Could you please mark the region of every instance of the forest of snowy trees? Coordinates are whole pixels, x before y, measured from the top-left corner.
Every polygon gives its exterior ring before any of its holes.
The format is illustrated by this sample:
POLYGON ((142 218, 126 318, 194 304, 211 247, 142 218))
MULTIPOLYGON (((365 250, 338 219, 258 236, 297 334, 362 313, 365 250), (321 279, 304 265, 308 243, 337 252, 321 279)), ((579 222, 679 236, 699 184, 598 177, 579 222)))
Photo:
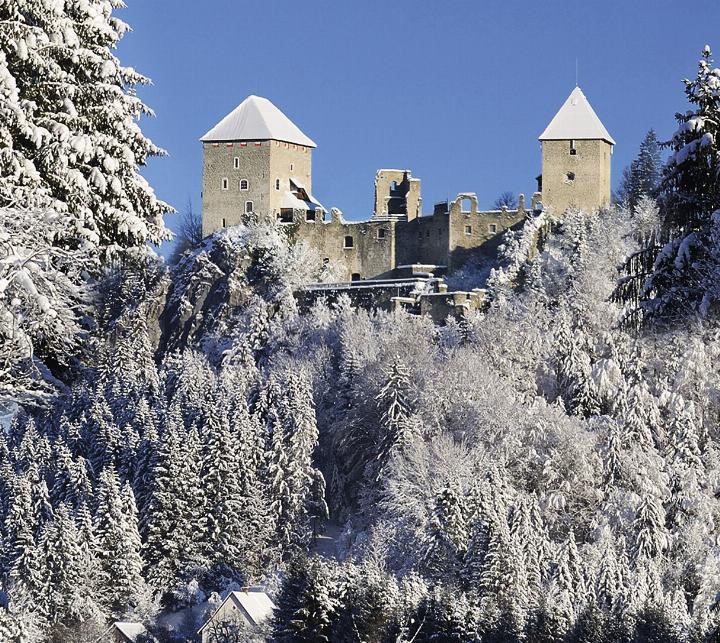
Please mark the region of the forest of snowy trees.
POLYGON ((196 606, 216 607, 224 593, 248 584, 265 586, 279 608, 265 630, 229 632, 223 641, 332 642, 711 642, 720 638, 720 228, 720 74, 706 46, 695 78, 684 83, 690 111, 677 114, 678 131, 664 143, 651 130, 623 180, 617 205, 597 212, 544 213, 504 240, 501 265, 489 276, 489 309, 460 322, 354 308, 347 299, 299 311, 292 293, 297 286, 320 278, 312 248, 290 245, 281 227, 254 217, 196 244, 168 266, 147 245, 170 238, 162 218, 169 210, 138 172, 148 157, 164 153, 143 136, 136 119, 151 112, 134 94, 145 78, 121 65, 111 51, 128 27, 112 14, 119 0, 21 0, 0 5, 0 404, 18 410, 0 440, 0 642, 100 642, 115 619, 143 622, 149 641, 190 641, 201 622, 163 618, 196 606), (317 555, 316 537, 329 527, 335 535, 332 551, 317 555))

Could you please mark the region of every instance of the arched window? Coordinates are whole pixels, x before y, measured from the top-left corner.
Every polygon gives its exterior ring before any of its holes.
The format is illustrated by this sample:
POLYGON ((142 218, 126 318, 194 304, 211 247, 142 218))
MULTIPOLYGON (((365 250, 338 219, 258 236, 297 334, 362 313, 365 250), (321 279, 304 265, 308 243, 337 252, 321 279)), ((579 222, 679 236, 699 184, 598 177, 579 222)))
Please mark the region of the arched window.
POLYGON ((241 191, 247 191, 249 188, 249 183, 247 179, 242 179, 241 181, 240 179, 239 187, 241 191))
POLYGON ((344 237, 344 248, 347 249, 352 249, 354 246, 354 240, 352 236, 348 235, 344 237))
POLYGON ((253 201, 249 200, 245 202, 245 212, 248 213, 252 213, 254 210, 254 206, 253 201))

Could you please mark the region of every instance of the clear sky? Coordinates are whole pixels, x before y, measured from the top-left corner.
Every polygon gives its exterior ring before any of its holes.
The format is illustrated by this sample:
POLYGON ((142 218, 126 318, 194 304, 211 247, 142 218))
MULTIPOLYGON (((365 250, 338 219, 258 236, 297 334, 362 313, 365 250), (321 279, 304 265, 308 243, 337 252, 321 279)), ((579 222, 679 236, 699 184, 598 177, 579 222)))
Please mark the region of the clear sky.
POLYGON ((157 115, 142 121, 143 132, 168 151, 169 157, 152 161, 143 171, 159 196, 181 210, 189 198, 200 209, 202 158, 198 138, 251 93, 269 98, 319 145, 313 154, 313 192, 326 207, 338 206, 350 220, 368 217, 372 210, 374 172, 379 168, 408 168, 421 179, 424 211, 461 191, 477 192, 481 207, 488 208, 503 190, 532 194, 540 167, 539 135, 573 88, 577 57, 580 85, 617 144, 613 164, 614 187, 647 130, 654 127, 662 140, 674 131, 674 113, 687 109, 681 79, 694 76, 703 45, 710 44, 720 62, 720 1, 711 0, 448 0, 439 3, 426 0, 125 0, 129 7, 116 13, 134 29, 120 44, 119 58, 154 81, 139 93, 157 115))

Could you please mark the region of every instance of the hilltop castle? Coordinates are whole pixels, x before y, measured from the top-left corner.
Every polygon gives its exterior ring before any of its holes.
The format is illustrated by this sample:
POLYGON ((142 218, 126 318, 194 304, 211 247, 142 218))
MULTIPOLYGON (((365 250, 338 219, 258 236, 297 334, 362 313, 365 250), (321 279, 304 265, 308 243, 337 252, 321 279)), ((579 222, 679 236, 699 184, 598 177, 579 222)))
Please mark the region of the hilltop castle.
POLYGON ((475 193, 460 193, 455 200, 435 205, 432 214, 422 215, 421 181, 408 170, 379 169, 375 177, 374 213, 367 221, 346 221, 338 209, 326 210, 312 195, 312 151, 317 145, 267 99, 251 95, 203 136, 203 235, 208 235, 220 228, 238 224, 246 212, 275 218, 287 227, 296 240, 305 240, 318 250, 325 264, 332 262, 341 272, 341 277, 348 281, 396 277, 403 268, 418 264, 449 271, 461 266, 472 252, 493 256, 504 231, 521 227, 526 218, 546 207, 559 214, 572 206, 592 211, 610 202, 611 159, 614 142, 580 88, 575 88, 540 137, 543 169, 529 205, 520 194, 517 209, 480 211, 475 193))

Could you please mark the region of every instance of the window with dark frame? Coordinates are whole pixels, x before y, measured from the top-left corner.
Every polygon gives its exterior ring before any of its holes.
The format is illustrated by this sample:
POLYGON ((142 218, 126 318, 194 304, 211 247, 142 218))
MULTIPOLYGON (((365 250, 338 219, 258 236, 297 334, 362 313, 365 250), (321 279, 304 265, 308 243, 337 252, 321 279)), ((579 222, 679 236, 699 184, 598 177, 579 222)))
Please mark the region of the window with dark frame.
POLYGON ((344 237, 344 246, 342 246, 346 249, 352 249, 354 246, 354 240, 352 236, 348 235, 344 237))

